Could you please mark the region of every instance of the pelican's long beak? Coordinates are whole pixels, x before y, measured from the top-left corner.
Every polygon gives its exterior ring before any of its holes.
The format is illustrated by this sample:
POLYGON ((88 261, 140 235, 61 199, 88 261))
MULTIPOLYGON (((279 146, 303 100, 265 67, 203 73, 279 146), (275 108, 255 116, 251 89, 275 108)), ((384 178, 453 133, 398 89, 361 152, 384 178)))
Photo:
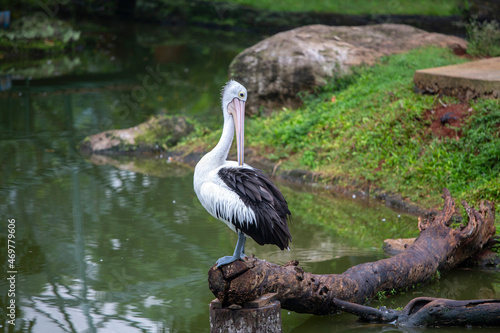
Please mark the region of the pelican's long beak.
POLYGON ((235 97, 228 105, 228 110, 230 114, 232 114, 235 127, 236 136, 237 144, 237 157, 239 166, 243 166, 244 162, 244 126, 245 106, 245 102, 235 97))

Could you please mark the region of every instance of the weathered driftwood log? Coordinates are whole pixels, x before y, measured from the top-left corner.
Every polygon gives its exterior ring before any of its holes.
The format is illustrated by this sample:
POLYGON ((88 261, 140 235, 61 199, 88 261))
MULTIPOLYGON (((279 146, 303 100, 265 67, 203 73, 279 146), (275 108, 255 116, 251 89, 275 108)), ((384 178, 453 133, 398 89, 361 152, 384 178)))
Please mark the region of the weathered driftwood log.
POLYGON ((393 323, 397 325, 410 327, 415 326, 500 326, 500 300, 463 300, 459 301, 440 298, 420 297, 412 300, 401 311, 389 309, 384 307, 377 309, 370 307, 340 300, 334 299, 336 306, 343 311, 357 315, 362 319, 370 322, 381 323, 393 323))
POLYGON ((455 266, 481 249, 486 242, 494 235, 494 206, 488 202, 482 202, 478 211, 470 207, 466 202, 462 202, 469 217, 469 223, 456 229, 449 228, 455 209, 455 204, 448 190, 445 188, 443 197, 445 202, 442 212, 427 220, 419 220, 420 236, 404 251, 393 257, 355 266, 340 274, 313 274, 305 272, 299 267, 297 261, 292 261, 282 267, 253 257, 248 258, 244 261, 238 261, 218 269, 214 265, 209 272, 209 286, 214 295, 224 304, 240 304, 257 298, 266 293, 277 293, 277 299, 281 302, 282 308, 302 313, 329 314, 340 311, 333 299, 338 299, 356 303, 362 303, 371 298, 379 291, 397 290, 430 280, 437 271, 443 272, 455 266))

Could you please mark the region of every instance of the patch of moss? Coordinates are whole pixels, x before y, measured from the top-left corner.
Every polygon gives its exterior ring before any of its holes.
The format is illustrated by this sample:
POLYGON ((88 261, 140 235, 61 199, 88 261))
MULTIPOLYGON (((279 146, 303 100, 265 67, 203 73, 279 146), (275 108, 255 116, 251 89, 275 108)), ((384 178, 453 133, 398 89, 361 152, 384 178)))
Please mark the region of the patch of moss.
POLYGON ((135 144, 138 146, 144 146, 156 148, 160 148, 166 150, 174 146, 185 137, 194 131, 194 125, 184 117, 161 115, 151 117, 147 122, 138 125, 138 130, 139 134, 135 137, 135 144))

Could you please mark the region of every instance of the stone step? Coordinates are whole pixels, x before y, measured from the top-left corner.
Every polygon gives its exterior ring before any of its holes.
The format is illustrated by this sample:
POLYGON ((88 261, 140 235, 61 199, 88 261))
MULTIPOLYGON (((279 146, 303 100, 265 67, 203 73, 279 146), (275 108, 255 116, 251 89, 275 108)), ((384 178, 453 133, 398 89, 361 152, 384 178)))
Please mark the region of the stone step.
POLYGON ((423 93, 441 94, 455 96, 464 101, 479 97, 496 98, 500 98, 500 57, 485 59, 454 65, 425 69, 417 70, 414 75, 414 82, 417 90, 423 93))

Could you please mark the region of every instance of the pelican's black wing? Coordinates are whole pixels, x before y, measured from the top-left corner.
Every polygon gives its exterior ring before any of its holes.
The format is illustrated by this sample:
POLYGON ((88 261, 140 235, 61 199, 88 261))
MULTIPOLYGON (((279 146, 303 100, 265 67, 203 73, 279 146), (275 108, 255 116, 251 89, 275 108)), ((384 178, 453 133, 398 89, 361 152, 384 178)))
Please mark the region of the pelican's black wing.
POLYGON ((248 221, 239 221, 234 217, 229 220, 235 227, 254 239, 259 245, 270 244, 275 244, 282 250, 288 247, 291 237, 287 222, 290 219, 291 213, 288 208, 288 204, 280 191, 260 170, 245 168, 221 168, 218 173, 223 182, 239 196, 246 206, 254 212, 256 217, 256 223, 248 223, 248 221))

